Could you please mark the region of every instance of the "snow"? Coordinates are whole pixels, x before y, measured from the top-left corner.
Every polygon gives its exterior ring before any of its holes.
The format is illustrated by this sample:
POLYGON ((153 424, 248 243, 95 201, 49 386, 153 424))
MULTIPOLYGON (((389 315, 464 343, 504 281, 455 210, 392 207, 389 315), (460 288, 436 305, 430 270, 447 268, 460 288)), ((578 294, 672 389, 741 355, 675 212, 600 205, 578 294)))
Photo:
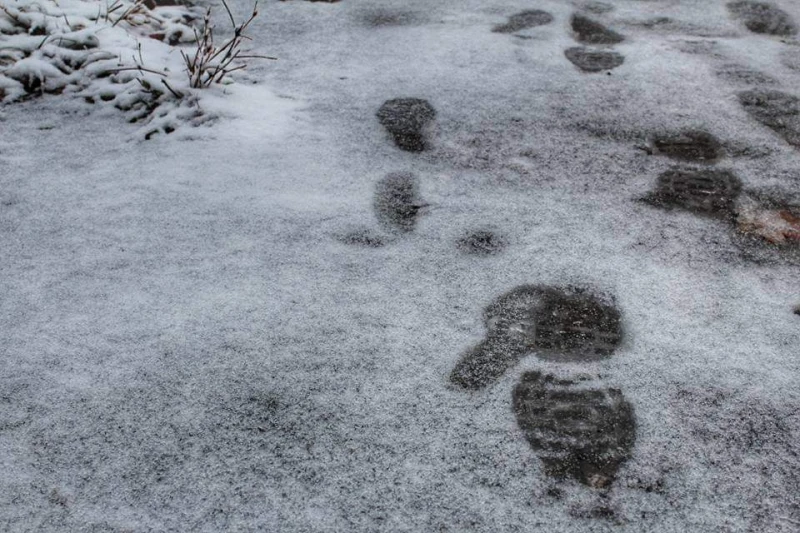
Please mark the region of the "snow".
MULTIPOLYGON (((714 74, 729 64, 755 69, 777 80, 771 87, 798 96, 800 73, 788 59, 799 50, 796 38, 752 34, 717 1, 604 0, 615 9, 589 15, 626 37, 612 48, 626 60, 609 74, 579 72, 562 53, 575 44, 568 21, 583 2, 376 1, 306 2, 266 2, 250 30, 254 52, 280 58, 254 64, 233 82, 197 94, 194 103, 214 120, 192 128, 193 109, 167 108, 163 124, 183 123, 174 133, 143 140, 140 129, 111 105, 91 105, 65 91, 0 107, 0 235, 0 325, 3 368, 0 379, 0 531, 35 531, 796 531, 800 522, 800 438, 798 263, 791 259, 752 261, 732 224, 638 201, 652 191, 660 174, 680 163, 640 149, 656 132, 701 129, 718 137, 726 154, 714 167, 734 171, 746 189, 796 197, 800 180, 800 152, 742 110, 736 93, 751 87, 714 74), (483 309, 497 297, 522 284, 581 286, 612 297, 622 314, 624 341, 611 357, 594 363, 555 363, 529 355, 491 387, 471 394, 452 386, 447 378, 462 354, 484 337, 483 309), (608 492, 549 478, 515 421, 511 393, 523 373, 532 369, 568 378, 581 374, 621 391, 634 408, 637 424, 634 451, 608 492), (378 180, 395 172, 413 172, 427 207, 413 232, 399 237, 385 235, 372 210, 378 180), (402 97, 427 99, 437 111, 429 152, 400 151, 374 115, 384 101, 402 97), (505 249, 488 257, 464 254, 457 243, 466 233, 489 227, 504 239, 505 249), (550 12, 555 21, 510 35, 490 31, 527 8, 550 12), (346 245, 339 236, 361 230, 386 238, 384 247, 346 245), (662 16, 673 22, 649 27, 636 22, 662 16)), ((145 39, 144 56, 172 62, 175 48, 145 39)), ((124 34, 98 35, 101 45, 131 47, 124 34)), ((800 22, 800 5, 790 0, 771 1, 800 22)), ((238 21, 250 13, 250 2, 232 4, 238 21)), ((103 77, 87 87, 99 96, 103 77)))

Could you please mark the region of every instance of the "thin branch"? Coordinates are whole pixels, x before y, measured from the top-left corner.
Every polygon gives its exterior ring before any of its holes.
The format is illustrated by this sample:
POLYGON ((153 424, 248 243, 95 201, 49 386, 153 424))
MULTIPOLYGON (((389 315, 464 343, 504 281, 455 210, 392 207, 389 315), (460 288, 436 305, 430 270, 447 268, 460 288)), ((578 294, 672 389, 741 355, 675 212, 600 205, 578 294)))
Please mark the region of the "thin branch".
POLYGON ((115 73, 125 71, 133 71, 133 70, 137 71, 146 72, 158 75, 166 78, 167 74, 150 69, 140 66, 133 67, 123 67, 111 69, 104 71, 106 73, 115 73))
POLYGON ((184 95, 183 94, 176 91, 167 83, 165 79, 160 80, 165 86, 176 98, 181 99, 182 99, 184 95))

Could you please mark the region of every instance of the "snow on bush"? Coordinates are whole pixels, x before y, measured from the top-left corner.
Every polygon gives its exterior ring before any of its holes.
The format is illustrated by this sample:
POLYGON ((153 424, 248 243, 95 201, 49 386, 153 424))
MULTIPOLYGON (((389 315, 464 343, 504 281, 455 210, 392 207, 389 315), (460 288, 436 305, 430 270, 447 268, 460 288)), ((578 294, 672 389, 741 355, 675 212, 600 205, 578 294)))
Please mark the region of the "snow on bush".
POLYGON ((215 83, 227 81, 226 75, 243 67, 241 60, 255 56, 244 55, 239 48, 244 28, 257 15, 256 10, 245 24, 234 27, 234 38, 217 49, 211 40, 210 13, 194 7, 178 6, 159 7, 147 0, 115 0, 110 4, 103 0, 16 0, 0 5, 0 101, 11 102, 46 93, 82 98, 87 102, 110 105, 125 113, 129 121, 143 124, 140 132, 146 139, 159 132, 170 133, 182 124, 198 125, 213 118, 201 110, 199 88, 209 86, 194 84, 187 66, 194 64, 195 56, 222 51, 206 63, 215 83))

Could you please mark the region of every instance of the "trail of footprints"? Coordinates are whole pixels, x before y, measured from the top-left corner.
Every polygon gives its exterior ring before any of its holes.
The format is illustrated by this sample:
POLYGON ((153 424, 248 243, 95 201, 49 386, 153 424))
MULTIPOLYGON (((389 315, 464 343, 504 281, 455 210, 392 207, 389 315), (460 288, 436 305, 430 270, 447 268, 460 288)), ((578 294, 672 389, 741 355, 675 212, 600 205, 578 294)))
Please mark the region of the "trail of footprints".
MULTIPOLYGON (((570 19, 570 24, 574 39, 582 46, 570 47, 564 51, 565 58, 583 72, 594 73, 611 70, 623 64, 625 58, 621 54, 608 48, 624 41, 624 36, 585 16, 575 12, 570 19)), ((505 24, 495 26, 492 31, 496 33, 512 33, 551 23, 554 19, 550 13, 540 10, 527 10, 510 16, 505 24)))
MULTIPOLYGON (((451 382, 465 390, 476 391, 492 385, 523 358, 532 354, 544 360, 566 363, 590 362, 607 358, 613 354, 623 337, 620 313, 615 306, 588 292, 577 288, 528 285, 518 287, 496 299, 484 311, 486 338, 463 356, 450 375, 451 382)), ((598 379, 583 375, 566 380, 534 371, 523 374, 512 394, 512 402, 518 425, 543 464, 546 475, 561 479, 571 479, 600 490, 611 486, 619 469, 631 455, 635 441, 635 418, 633 408, 619 390, 606 388, 598 379)))
MULTIPOLYGON (((735 230, 734 234, 746 249, 745 256, 758 260, 800 262, 800 207, 782 198, 745 189, 741 181, 732 171, 714 166, 724 155, 724 149, 719 140, 708 132, 696 129, 655 135, 647 150, 652 154, 663 155, 683 163, 664 172, 657 178, 654 189, 642 199, 649 204, 669 210, 677 209, 725 221, 735 230)), ((729 63, 717 71, 717 76, 728 81, 746 84, 748 88, 737 93, 736 97, 743 110, 756 121, 770 129, 790 145, 800 150, 800 98, 775 88, 776 81, 744 66, 729 63)), ((787 13, 767 3, 744 0, 727 3, 727 7, 732 16, 752 32, 777 36, 789 36, 797 33, 797 26, 787 13)))
MULTIPOLYGON (((485 338, 462 356, 448 377, 453 385, 465 391, 478 391, 493 385, 524 358, 533 355, 542 360, 559 363, 584 364, 612 357, 623 338, 622 317, 611 297, 575 287, 523 285, 498 297, 484 309, 485 338)), ((636 420, 634 408, 619 389, 607 387, 598 377, 581 374, 567 379, 532 370, 523 374, 513 390, 511 401, 519 428, 542 463, 545 474, 556 479, 570 479, 596 489, 609 489, 626 460, 631 457, 636 441, 636 420)), ((660 174, 652 191, 641 200, 662 209, 679 209, 729 222, 744 232, 751 231, 776 245, 800 238, 800 210, 746 191, 738 177, 729 170, 715 166, 726 153, 721 141, 705 130, 685 130, 654 135, 647 149, 651 154, 664 156, 682 163, 660 174)), ((399 236, 413 232, 420 214, 428 205, 420 196, 417 178, 409 172, 388 173, 376 185, 373 207, 378 223, 387 234, 399 236)), ((417 153, 429 149, 429 128, 438 113, 428 101, 415 98, 397 98, 386 101, 375 115, 400 150, 417 153)), ((622 65, 624 56, 608 48, 625 40, 622 35, 577 12, 570 21, 574 38, 582 45, 565 50, 565 57, 583 72, 601 72, 622 65)), ((775 131, 790 144, 800 149, 800 99, 773 89, 754 88, 738 93, 740 105, 757 121, 775 131)), ((792 35, 798 30, 786 13, 768 4, 749 1, 730 2, 727 9, 751 31, 775 35, 792 35)), ((490 255, 501 252, 507 245, 505 238, 487 229, 466 233, 456 244, 465 254, 490 255)), ((491 31, 506 35, 553 22, 553 16, 543 10, 529 10, 514 14, 491 31)), ((718 75, 747 79, 763 86, 774 81, 748 72, 736 74, 745 67, 728 66, 718 75)), ((384 238, 364 232, 348 235, 349 243, 372 247, 384 246, 384 238)))
MULTIPOLYGON (((484 340, 465 354, 451 372, 450 381, 463 390, 476 391, 492 385, 526 356, 534 354, 545 360, 567 363, 591 362, 611 357, 623 337, 620 313, 612 303, 579 288, 526 285, 514 289, 493 301, 483 312, 487 333, 484 340)), ((635 440, 635 418, 633 409, 619 390, 606 388, 598 379, 582 375, 567 380, 535 372, 523 374, 512 395, 512 403, 518 424, 533 450, 541 458, 546 474, 561 479, 569 478, 594 488, 605 489, 611 485, 619 469, 630 456, 635 440)), ((428 205, 421 197, 417 177, 408 171, 387 174, 376 183, 373 210, 380 226, 389 235, 401 236, 414 232, 421 211, 428 205)), ((397 98, 386 101, 377 111, 376 117, 399 149, 411 152, 424 151, 428 146, 427 129, 436 116, 436 110, 425 99, 397 98)), ((505 238, 489 230, 475 230, 458 239, 457 248, 466 253, 485 256, 501 252, 507 244, 505 238)), ((371 247, 383 246, 385 242, 379 237, 363 232, 349 235, 346 242, 371 247)))

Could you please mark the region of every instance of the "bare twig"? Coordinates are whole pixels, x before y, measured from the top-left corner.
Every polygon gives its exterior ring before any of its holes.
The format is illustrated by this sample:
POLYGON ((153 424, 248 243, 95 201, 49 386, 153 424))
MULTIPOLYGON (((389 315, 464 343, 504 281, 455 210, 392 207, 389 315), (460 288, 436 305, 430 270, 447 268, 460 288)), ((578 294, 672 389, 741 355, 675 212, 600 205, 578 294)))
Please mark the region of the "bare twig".
POLYGON ((241 46, 244 40, 251 40, 244 33, 258 14, 256 1, 251 16, 241 24, 237 25, 229 6, 226 0, 221 0, 233 27, 233 36, 220 46, 214 44, 213 28, 211 24, 211 8, 207 9, 204 19, 204 24, 201 32, 194 31, 198 49, 192 57, 181 51, 185 64, 191 88, 205 88, 214 83, 219 83, 228 75, 233 72, 244 69, 247 65, 240 61, 250 59, 278 59, 268 56, 243 53, 241 46))
POLYGON ((160 72, 137 65, 132 67, 118 67, 120 68, 109 69, 103 72, 110 74, 125 71, 137 71, 146 72, 158 75, 163 77, 167 77, 167 73, 160 72))
POLYGON ((181 99, 185 96, 181 93, 175 90, 169 85, 165 79, 160 80, 164 85, 176 98, 181 99))

